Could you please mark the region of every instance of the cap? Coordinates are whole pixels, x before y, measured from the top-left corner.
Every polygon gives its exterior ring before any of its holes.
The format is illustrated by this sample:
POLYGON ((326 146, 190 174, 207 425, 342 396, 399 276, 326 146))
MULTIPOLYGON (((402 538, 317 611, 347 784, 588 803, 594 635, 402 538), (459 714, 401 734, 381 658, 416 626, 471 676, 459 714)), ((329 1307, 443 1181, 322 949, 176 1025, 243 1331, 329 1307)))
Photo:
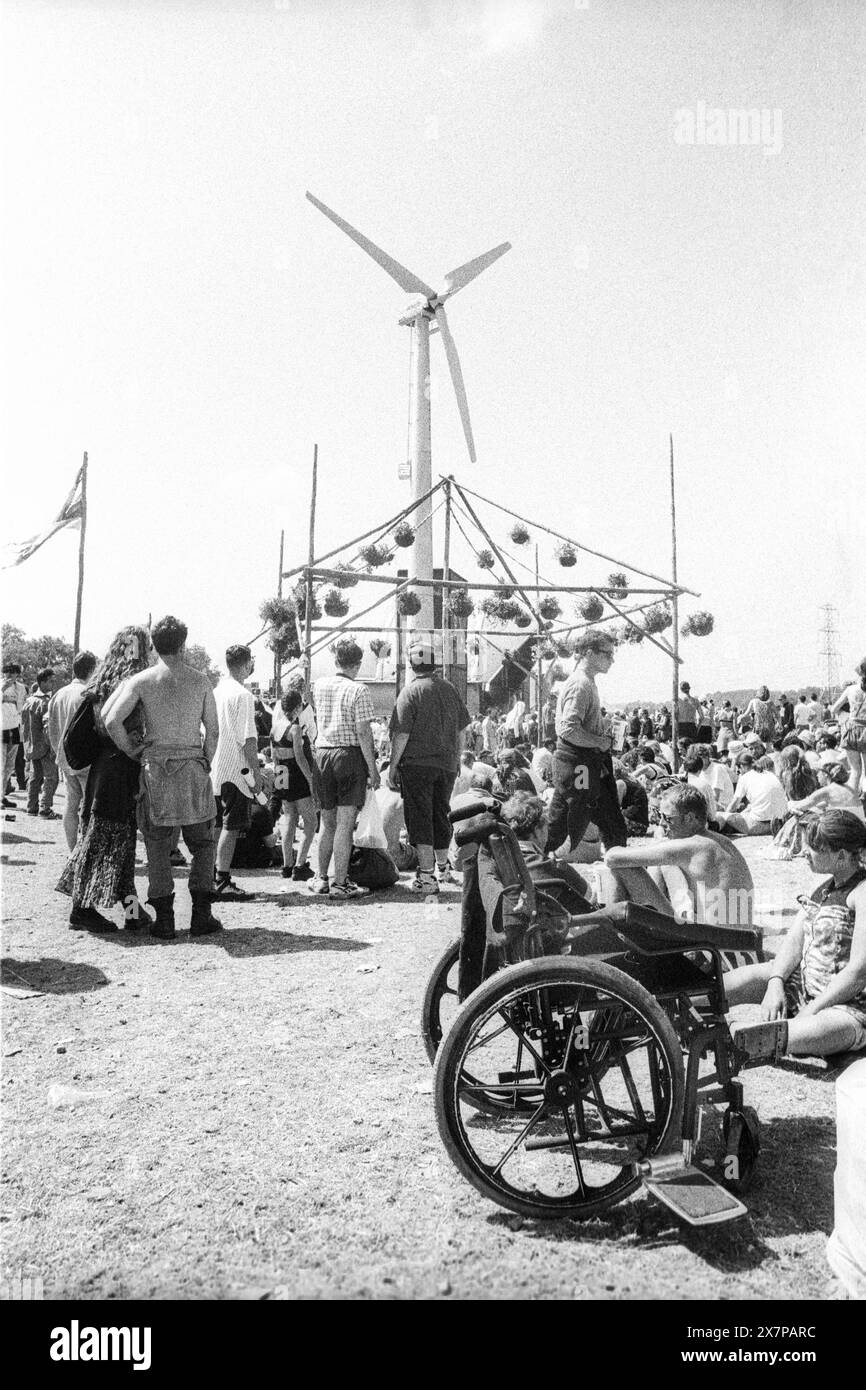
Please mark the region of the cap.
POLYGON ((413 668, 435 665, 435 654, 433 642, 428 635, 417 635, 411 639, 408 648, 408 655, 410 664, 413 668))

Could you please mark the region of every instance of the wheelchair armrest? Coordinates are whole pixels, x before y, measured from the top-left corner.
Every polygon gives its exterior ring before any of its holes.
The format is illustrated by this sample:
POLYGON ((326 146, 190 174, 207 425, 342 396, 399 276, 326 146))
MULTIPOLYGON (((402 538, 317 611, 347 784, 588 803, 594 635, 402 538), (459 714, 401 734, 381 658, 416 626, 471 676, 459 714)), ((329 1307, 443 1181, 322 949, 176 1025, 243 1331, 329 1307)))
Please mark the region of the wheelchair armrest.
POLYGON ((457 809, 449 813, 449 819, 452 826, 460 822, 486 813, 495 815, 500 810, 500 803, 493 797, 480 798, 465 806, 457 809))

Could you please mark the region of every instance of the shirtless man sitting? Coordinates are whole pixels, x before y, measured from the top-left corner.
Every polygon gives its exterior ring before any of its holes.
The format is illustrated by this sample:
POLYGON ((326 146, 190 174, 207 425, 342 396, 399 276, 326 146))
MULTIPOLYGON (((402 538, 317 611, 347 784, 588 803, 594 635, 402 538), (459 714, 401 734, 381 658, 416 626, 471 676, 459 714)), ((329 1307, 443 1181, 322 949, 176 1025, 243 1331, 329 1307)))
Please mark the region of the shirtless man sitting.
POLYGON ((602 885, 599 897, 607 902, 630 901, 684 921, 717 926, 752 927, 754 888, 750 870, 741 853, 728 838, 707 829, 707 804, 699 788, 683 784, 664 793, 659 809, 665 839, 646 841, 638 846, 610 848, 604 857, 610 883, 602 885))
POLYGON ((131 757, 135 754, 123 723, 140 701, 145 716, 146 746, 141 758, 143 795, 139 823, 144 838, 148 861, 149 899, 157 915, 150 934, 167 940, 175 935, 173 878, 170 860, 174 827, 180 827, 192 856, 188 885, 192 900, 191 936, 207 935, 222 928, 212 913, 215 805, 209 773, 218 738, 218 721, 213 691, 206 676, 185 663, 186 625, 170 615, 153 625, 151 636, 158 663, 127 681, 106 720, 107 731, 116 744, 131 757))

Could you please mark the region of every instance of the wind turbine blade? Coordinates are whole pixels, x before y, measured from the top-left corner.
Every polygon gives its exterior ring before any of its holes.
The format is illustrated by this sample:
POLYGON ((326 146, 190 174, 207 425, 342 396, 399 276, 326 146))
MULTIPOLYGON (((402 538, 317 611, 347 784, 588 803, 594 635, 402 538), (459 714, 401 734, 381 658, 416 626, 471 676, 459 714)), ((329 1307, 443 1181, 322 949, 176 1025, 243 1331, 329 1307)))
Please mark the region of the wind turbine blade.
POLYGON ((408 293, 421 293, 428 299, 435 297, 435 291, 425 283, 316 198, 308 190, 306 198, 354 241, 395 280, 400 287, 408 293))
POLYGON ((434 312, 443 341, 451 377, 455 392, 470 459, 473 463, 477 460, 469 413, 468 403, 462 371, 455 343, 450 331, 444 307, 438 303, 434 312))
POLYGON ((468 284, 490 265, 511 249, 511 243, 506 242, 494 248, 478 257, 447 273, 444 281, 445 289, 439 296, 443 300, 468 284))

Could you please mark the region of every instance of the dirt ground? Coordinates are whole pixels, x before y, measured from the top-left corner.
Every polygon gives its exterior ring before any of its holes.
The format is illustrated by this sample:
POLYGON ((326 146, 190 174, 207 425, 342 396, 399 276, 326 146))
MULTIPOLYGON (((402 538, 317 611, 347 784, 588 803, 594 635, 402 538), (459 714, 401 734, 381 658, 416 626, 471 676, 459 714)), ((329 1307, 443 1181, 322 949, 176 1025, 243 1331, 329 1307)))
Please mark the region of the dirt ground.
MULTIPOLYGON (((3 994, 4 1197, 2 1214, 4 1291, 16 1275, 42 1278, 45 1298, 337 1298, 822 1299, 833 1291, 824 1251, 832 1220, 832 1183, 835 1160, 834 1071, 812 1061, 747 1072, 746 1093, 763 1122, 763 1148, 746 1218, 727 1226, 690 1231, 641 1194, 589 1223, 524 1221, 485 1201, 458 1175, 440 1144, 418 1022, 430 967, 459 929, 459 888, 426 905, 401 887, 358 903, 311 899, 275 873, 239 873, 258 900, 219 908, 226 931, 215 939, 190 940, 184 870, 177 870, 178 941, 169 944, 127 933, 99 938, 67 928, 69 901, 52 890, 66 858, 61 823, 27 817, 19 795, 16 820, 3 822, 3 984, 19 992, 3 994), (58 1085, 96 1094, 73 1108, 53 1105, 48 1093, 58 1085)), ((795 898, 812 880, 807 864, 766 861, 766 840, 740 842, 753 866, 759 911, 770 945, 793 917, 795 898)))

